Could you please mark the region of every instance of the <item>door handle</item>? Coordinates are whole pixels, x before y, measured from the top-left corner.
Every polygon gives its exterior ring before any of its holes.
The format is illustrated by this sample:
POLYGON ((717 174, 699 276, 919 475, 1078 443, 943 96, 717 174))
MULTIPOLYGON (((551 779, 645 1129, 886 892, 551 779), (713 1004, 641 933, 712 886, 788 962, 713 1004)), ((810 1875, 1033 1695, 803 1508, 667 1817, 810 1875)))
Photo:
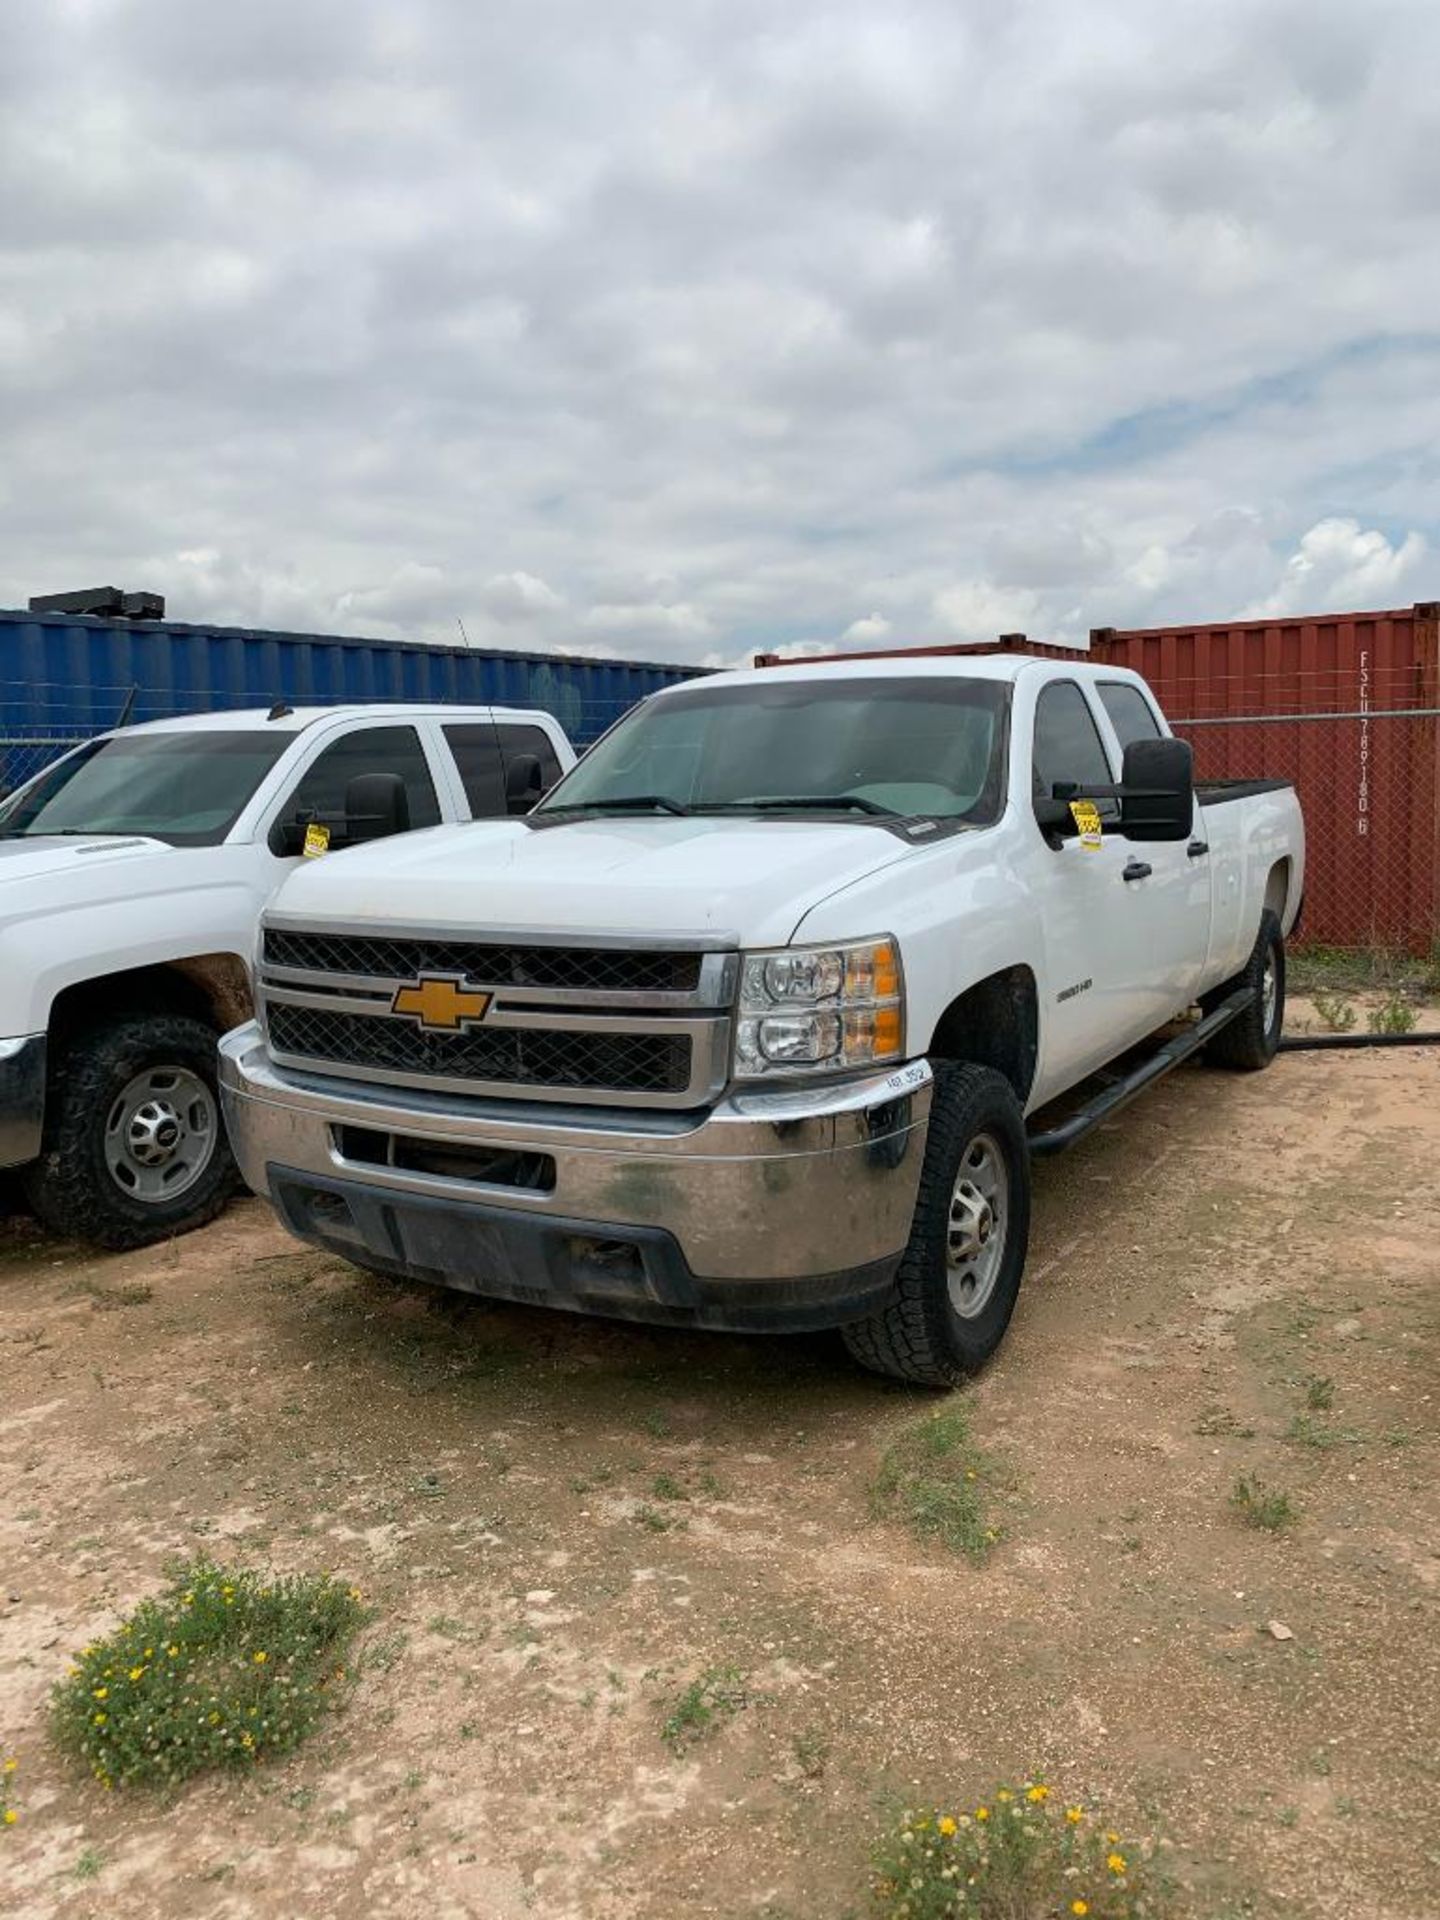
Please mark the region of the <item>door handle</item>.
POLYGON ((1197 838, 1190 841, 1187 850, 1188 857, 1194 859, 1206 856, 1210 852, 1208 842, 1197 838))
POLYGON ((1125 882, 1137 881, 1150 876, 1153 870, 1150 864, 1132 858, 1122 870, 1122 877, 1125 882))

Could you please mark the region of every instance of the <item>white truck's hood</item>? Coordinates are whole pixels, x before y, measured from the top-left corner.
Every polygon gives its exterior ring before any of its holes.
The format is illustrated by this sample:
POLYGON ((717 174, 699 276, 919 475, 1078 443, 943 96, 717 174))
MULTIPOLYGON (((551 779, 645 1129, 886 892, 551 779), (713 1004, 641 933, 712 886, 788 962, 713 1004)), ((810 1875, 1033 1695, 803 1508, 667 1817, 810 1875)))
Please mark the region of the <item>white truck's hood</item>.
POLYGON ((145 836, 114 837, 95 835, 80 837, 19 837, 0 840, 0 902, 7 904, 13 883, 53 874, 72 874, 109 868, 120 861, 132 869, 137 857, 171 854, 169 845, 145 836))
POLYGON ((310 862, 291 875, 272 900, 267 914, 300 924, 391 922, 419 928, 636 935, 708 935, 719 945, 783 946, 807 911, 836 891, 908 855, 912 849, 888 830, 860 823, 649 816, 642 818, 600 818, 535 829, 518 820, 440 828, 310 862))

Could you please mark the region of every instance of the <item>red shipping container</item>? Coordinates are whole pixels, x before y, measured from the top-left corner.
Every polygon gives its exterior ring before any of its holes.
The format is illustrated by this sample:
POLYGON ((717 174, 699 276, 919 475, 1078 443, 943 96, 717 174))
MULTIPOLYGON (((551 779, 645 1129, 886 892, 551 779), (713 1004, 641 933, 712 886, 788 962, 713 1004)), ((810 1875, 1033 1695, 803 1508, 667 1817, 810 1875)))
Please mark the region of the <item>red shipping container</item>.
POLYGON ((1135 669, 1151 683, 1177 733, 1193 742, 1199 778, 1271 776, 1295 781, 1308 826, 1304 940, 1351 947, 1403 947, 1423 954, 1435 945, 1440 914, 1440 755, 1437 749, 1437 711, 1440 707, 1440 602, 1404 610, 1134 630, 1097 629, 1091 633, 1091 656, 1135 669))

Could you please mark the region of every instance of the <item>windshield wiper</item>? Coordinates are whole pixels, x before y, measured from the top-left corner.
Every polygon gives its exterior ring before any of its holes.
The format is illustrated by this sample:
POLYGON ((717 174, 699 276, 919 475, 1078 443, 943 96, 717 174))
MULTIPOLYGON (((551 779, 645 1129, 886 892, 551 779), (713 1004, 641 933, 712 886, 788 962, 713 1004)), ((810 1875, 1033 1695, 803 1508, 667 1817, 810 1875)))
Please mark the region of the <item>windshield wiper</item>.
POLYGON ((678 816, 688 815, 693 810, 668 796, 655 794, 624 795, 560 805, 543 809, 542 813, 556 814, 613 811, 659 811, 678 816))
POLYGON ((8 829, 0 827, 0 838, 91 837, 136 837, 136 830, 107 829, 51 828, 20 827, 8 829))
POLYGON ((783 811, 824 811, 851 810, 878 817, 893 818, 903 817, 894 810, 860 795, 843 794, 831 796, 757 797, 716 804, 714 808, 706 807, 705 811, 720 810, 722 804, 726 810, 783 811))

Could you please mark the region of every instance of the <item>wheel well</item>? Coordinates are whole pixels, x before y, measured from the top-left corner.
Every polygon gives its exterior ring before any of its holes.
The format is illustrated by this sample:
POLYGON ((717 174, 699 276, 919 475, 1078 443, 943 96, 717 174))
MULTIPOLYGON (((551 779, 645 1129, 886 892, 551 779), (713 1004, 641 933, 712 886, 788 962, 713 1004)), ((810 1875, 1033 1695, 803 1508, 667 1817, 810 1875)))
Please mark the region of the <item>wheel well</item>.
POLYGON ((928 1052, 932 1058, 964 1060, 993 1068, 1009 1080, 1023 1108, 1035 1075, 1038 1047, 1038 995, 1034 977, 1029 968, 1019 964, 986 978, 952 1001, 938 1021, 928 1052))
POLYGON ((1291 861, 1288 856, 1277 861, 1270 871, 1267 879, 1264 905, 1266 909, 1273 912, 1283 925, 1290 886, 1291 872, 1291 861))
POLYGON ((185 958, 159 965, 108 972, 88 981, 73 983, 56 997, 51 1010, 49 1030, 52 1040, 61 1041, 81 1030, 126 1014, 156 1012, 182 1013, 204 1021, 220 1033, 249 1019, 254 1008, 247 969, 238 955, 222 953, 185 958))

